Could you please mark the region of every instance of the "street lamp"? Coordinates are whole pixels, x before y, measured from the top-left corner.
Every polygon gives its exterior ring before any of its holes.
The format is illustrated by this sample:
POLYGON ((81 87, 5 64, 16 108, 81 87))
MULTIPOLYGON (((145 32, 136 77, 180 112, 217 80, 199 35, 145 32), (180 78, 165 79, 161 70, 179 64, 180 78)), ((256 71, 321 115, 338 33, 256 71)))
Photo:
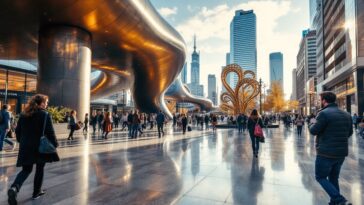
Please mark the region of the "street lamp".
POLYGON ((262 85, 262 81, 260 77, 259 81, 259 85, 260 99, 260 114, 262 114, 262 89, 261 91, 262 85))

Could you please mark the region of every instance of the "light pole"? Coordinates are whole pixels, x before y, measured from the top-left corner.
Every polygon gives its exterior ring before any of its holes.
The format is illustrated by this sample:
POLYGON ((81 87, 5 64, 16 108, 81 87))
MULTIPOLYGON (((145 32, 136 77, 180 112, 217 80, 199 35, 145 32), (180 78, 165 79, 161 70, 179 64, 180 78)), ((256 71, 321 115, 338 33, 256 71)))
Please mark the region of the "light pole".
POLYGON ((261 91, 262 85, 262 81, 260 77, 259 81, 259 85, 260 97, 260 114, 262 114, 262 89, 261 91))

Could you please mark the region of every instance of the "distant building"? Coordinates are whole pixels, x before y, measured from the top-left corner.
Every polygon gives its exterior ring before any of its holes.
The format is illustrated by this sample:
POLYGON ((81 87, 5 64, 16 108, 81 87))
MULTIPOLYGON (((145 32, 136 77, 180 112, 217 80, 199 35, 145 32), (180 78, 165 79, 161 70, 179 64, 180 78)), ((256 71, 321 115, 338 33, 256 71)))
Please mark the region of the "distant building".
POLYGON ((217 90, 216 77, 217 76, 209 74, 211 75, 208 75, 208 98, 212 101, 214 105, 217 105, 217 90))
POLYGON ((300 113, 306 115, 310 114, 308 99, 309 90, 307 88, 307 83, 310 79, 316 75, 316 31, 305 30, 302 37, 299 50, 297 57, 297 61, 296 90, 297 99, 299 102, 300 113))
POLYGON ((283 54, 280 52, 274 52, 276 53, 272 53, 269 55, 270 71, 270 81, 271 83, 275 82, 279 82, 281 86, 282 90, 284 88, 283 77, 283 54))
MULTIPOLYGON (((257 54, 256 31, 256 16, 253 10, 246 11, 242 10, 237 10, 233 19, 230 24, 230 63, 235 63, 242 67, 245 70, 249 70, 253 71, 257 74, 257 54)), ((231 87, 235 87, 238 79, 236 74, 233 74, 232 84, 230 84, 231 87)))
POLYGON ((296 74, 297 70, 296 68, 292 70, 292 93, 290 99, 293 100, 297 100, 297 95, 296 91, 297 87, 296 89, 297 74, 297 72, 296 74))
POLYGON ((192 94, 194 95, 203 97, 204 96, 204 92, 203 85, 200 85, 200 55, 196 50, 196 36, 194 36, 194 50, 192 54, 191 71, 191 83, 188 84, 188 86, 192 94))
POLYGON ((187 84, 187 63, 185 63, 182 70, 180 76, 181 74, 181 80, 183 84, 187 84))

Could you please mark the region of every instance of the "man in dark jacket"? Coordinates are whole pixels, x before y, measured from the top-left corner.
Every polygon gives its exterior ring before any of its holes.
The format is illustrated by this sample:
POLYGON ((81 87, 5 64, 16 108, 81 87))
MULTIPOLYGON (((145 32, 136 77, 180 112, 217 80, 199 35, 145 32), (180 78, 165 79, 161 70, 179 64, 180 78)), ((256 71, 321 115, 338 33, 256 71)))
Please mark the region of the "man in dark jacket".
POLYGON ((341 195, 338 181, 340 170, 345 158, 348 154, 348 139, 353 133, 353 129, 352 120, 350 114, 339 109, 336 103, 336 95, 331 92, 324 92, 320 94, 323 109, 319 113, 316 119, 316 122, 310 125, 310 133, 317 136, 316 139, 316 146, 317 156, 315 164, 315 175, 316 179, 328 194, 331 200, 329 204, 342 205, 351 204, 347 202, 344 196, 341 195))
POLYGON ((161 112, 163 111, 160 111, 157 116, 156 119, 158 131, 158 135, 160 139, 161 135, 161 132, 164 136, 163 126, 165 121, 165 117, 163 113, 161 112))
POLYGON ((3 148, 3 144, 5 139, 6 134, 9 132, 10 128, 11 115, 9 111, 8 111, 10 108, 10 106, 6 104, 4 105, 3 105, 1 110, 0 113, 1 117, 0 126, 0 152, 1 152, 3 148))

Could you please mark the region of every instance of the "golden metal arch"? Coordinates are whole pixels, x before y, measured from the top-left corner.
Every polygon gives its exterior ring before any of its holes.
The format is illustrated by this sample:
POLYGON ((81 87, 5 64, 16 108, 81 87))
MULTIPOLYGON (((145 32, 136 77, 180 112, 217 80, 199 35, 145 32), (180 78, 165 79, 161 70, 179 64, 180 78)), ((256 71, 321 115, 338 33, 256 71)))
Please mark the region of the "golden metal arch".
POLYGON ((221 110, 226 113, 235 115, 241 113, 245 113, 255 107, 255 98, 259 95, 260 91, 259 87, 259 83, 256 79, 256 76, 254 72, 249 70, 244 70, 237 64, 230 64, 225 67, 221 75, 222 83, 226 90, 226 92, 223 92, 220 97, 222 103, 220 106, 221 110), (227 76, 231 73, 235 73, 238 77, 238 81, 235 88, 231 88, 229 84, 226 81, 227 76))

